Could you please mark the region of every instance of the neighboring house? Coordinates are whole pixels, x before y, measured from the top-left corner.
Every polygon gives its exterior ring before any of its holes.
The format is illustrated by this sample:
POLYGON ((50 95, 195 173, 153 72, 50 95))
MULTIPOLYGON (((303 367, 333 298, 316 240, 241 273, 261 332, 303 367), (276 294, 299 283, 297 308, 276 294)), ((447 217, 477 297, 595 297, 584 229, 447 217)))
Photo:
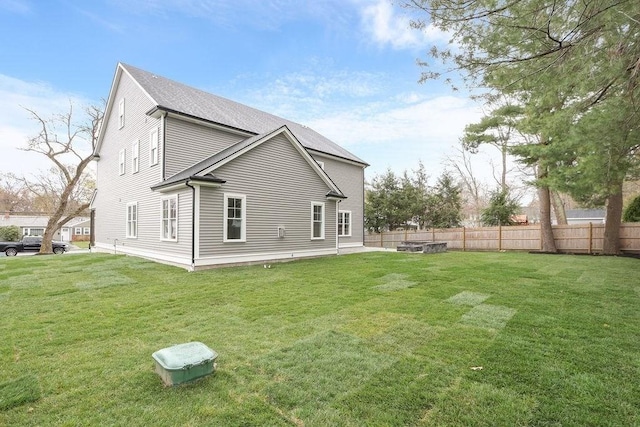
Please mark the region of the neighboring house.
POLYGON ((68 223, 67 226, 62 229, 64 235, 65 228, 69 228, 70 240, 68 240, 74 242, 79 241, 89 241, 91 232, 90 223, 90 218, 79 218, 77 221, 68 223))
MULTIPOLYGON (((0 227, 5 226, 16 226, 20 228, 22 235, 33 236, 43 236, 49 217, 44 215, 26 215, 5 213, 0 220, 0 227)), ((84 226, 89 230, 89 218, 83 217, 79 217, 73 219, 60 229, 55 232, 53 236, 53 240, 69 242, 73 240, 74 228, 77 225, 83 227, 81 232, 84 232, 84 226)))
POLYGON ((604 209, 570 209, 565 212, 567 220, 567 224, 583 224, 587 223, 602 224, 605 222, 606 210, 604 209))
POLYGON ((95 248, 145 257, 191 269, 222 264, 254 262, 335 254, 343 247, 363 246, 364 168, 368 165, 361 159, 307 127, 124 64, 118 64, 106 107, 104 123, 96 146, 97 168, 97 191, 92 203, 95 231, 95 248))

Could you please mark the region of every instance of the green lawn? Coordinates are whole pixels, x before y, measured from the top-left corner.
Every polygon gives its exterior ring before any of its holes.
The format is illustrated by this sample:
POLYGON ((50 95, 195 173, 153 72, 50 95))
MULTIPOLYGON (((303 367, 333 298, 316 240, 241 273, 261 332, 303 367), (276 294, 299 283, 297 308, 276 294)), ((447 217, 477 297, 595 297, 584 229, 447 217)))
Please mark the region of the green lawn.
POLYGON ((377 252, 261 266, 226 268, 193 273, 131 257, 96 254, 0 258, 0 425, 227 426, 384 426, 401 425, 472 426, 640 426, 640 261, 628 258, 453 252, 432 255, 377 252), (191 385, 165 388, 153 370, 152 353, 160 348, 189 341, 202 341, 219 353, 217 373, 191 385))
POLYGON ((71 243, 75 246, 76 246, 81 249, 88 249, 90 244, 90 242, 88 241, 76 241, 71 243))

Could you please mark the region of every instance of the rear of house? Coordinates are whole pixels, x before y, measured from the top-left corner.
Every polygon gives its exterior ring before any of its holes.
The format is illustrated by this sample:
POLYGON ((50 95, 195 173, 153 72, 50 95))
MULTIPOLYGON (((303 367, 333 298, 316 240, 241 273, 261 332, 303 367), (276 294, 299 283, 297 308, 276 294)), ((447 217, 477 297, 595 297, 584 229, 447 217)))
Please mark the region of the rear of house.
POLYGON ((193 269, 222 264, 252 262, 336 254, 340 247, 363 246, 364 174, 365 162, 306 127, 198 90, 127 65, 119 64, 108 101, 103 127, 97 147, 97 192, 92 205, 95 221, 95 248, 141 256, 193 269))

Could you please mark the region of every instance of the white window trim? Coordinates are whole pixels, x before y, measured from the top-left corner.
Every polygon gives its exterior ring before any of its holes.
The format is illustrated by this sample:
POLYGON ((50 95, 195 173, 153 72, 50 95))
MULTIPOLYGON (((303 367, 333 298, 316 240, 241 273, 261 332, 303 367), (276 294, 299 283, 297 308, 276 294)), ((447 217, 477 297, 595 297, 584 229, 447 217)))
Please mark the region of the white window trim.
POLYGON ((135 140, 133 144, 132 149, 132 173, 134 174, 139 172, 139 152, 140 154, 139 145, 139 140, 135 140))
MULTIPOLYGON (((178 242, 179 218, 179 212, 178 195, 173 196, 163 197, 161 200, 161 204, 160 208, 161 210, 160 237, 160 241, 178 242), (172 199, 175 200, 176 208, 176 212, 175 223, 176 221, 175 230, 175 238, 165 237, 163 234, 164 229, 163 206, 164 202, 172 199)), ((169 229, 169 237, 171 234, 171 229, 169 229)), ((172 218, 168 218, 169 221, 172 218)))
POLYGON ((138 202, 127 203, 126 219, 125 230, 126 238, 133 239, 137 239, 138 223, 139 212, 138 211, 138 202), (130 226, 129 228, 130 220, 130 207, 135 207, 135 229, 133 234, 130 234, 130 226))
POLYGON ((310 209, 311 215, 310 221, 311 229, 311 240, 325 240, 325 220, 326 215, 325 208, 325 203, 319 202, 311 202, 311 211, 310 209), (322 218, 320 232, 321 230, 321 234, 318 238, 314 236, 314 207, 319 206, 322 208, 322 218))
POLYGON ((126 149, 121 149, 119 152, 119 175, 124 175, 126 172, 126 149))
POLYGON ((242 194, 230 193, 224 193, 223 204, 223 242, 225 243, 246 242, 246 230, 247 216, 246 195, 242 194), (242 201, 242 215, 241 234, 240 239, 227 239, 228 223, 228 198, 241 199, 242 201))
POLYGON ((40 237, 44 235, 45 230, 44 228, 36 227, 31 227, 29 228, 23 228, 23 236, 27 236, 40 237), (41 233, 35 235, 31 234, 34 232, 41 233))
POLYGON ((82 235, 82 228, 80 227, 74 227, 74 235, 82 235))
POLYGON ((155 127, 150 130, 150 135, 149 156, 150 160, 149 161, 150 166, 158 165, 159 161, 159 128, 155 127), (155 154, 153 153, 155 148, 155 154))
POLYGON ((124 98, 119 101, 118 114, 119 129, 123 128, 125 124, 125 100, 124 98))
POLYGON ((341 237, 351 237, 352 235, 352 224, 351 226, 352 212, 349 210, 340 210, 338 213, 338 236, 341 237), (343 221, 344 219, 344 214, 348 214, 349 218, 348 225, 348 234, 344 234, 344 222, 342 228, 343 234, 340 234, 340 216, 343 216, 343 221))
POLYGON ((84 227, 83 230, 83 235, 90 235, 90 227, 84 227))

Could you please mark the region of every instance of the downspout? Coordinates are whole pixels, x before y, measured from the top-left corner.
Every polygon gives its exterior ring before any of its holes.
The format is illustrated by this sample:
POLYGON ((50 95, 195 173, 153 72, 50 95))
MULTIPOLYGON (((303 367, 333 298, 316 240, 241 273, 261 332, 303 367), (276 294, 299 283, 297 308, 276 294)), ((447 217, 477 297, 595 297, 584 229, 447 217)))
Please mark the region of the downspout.
POLYGON ((336 239, 336 254, 339 255, 339 209, 339 205, 341 201, 339 198, 336 202, 336 218, 335 222, 336 228, 335 227, 336 239))
MULTIPOLYGON (((362 245, 364 248, 365 244, 365 219, 366 199, 365 178, 365 167, 363 167, 362 170, 362 176, 363 180, 362 181, 363 185, 362 192, 362 213, 361 211, 362 216, 361 218, 363 226, 361 231, 362 235, 362 245)), ((351 230, 353 236, 353 227, 351 230)))
POLYGON ((191 239, 191 271, 195 271, 195 212, 196 206, 195 202, 196 194, 196 188, 187 181, 185 184, 192 189, 192 216, 191 239))
POLYGON ((162 154, 161 177, 161 181, 165 181, 165 176, 166 162, 165 164, 166 156, 165 154, 166 150, 166 121, 167 113, 163 112, 161 116, 162 139, 162 154))

